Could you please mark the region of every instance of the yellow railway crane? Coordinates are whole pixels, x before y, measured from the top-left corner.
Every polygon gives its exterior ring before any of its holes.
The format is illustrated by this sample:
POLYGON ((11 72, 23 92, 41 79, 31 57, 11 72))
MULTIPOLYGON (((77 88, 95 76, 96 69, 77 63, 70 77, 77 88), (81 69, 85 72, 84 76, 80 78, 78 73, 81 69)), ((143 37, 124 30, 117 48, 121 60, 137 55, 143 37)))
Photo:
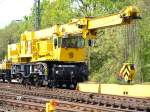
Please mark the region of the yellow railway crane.
POLYGON ((16 78, 23 83, 40 84, 48 84, 49 86, 66 87, 75 87, 78 82, 82 82, 88 80, 88 67, 87 63, 88 55, 88 45, 90 40, 96 39, 97 30, 103 28, 129 24, 134 20, 139 18, 138 12, 139 12, 137 8, 133 6, 130 6, 123 10, 118 13, 102 17, 87 17, 80 19, 73 19, 66 24, 62 25, 55 25, 49 28, 37 31, 30 32, 26 32, 22 33, 20 38, 20 42, 13 44, 8 44, 8 60, 12 62, 12 65, 10 69, 11 73, 11 78, 16 78))

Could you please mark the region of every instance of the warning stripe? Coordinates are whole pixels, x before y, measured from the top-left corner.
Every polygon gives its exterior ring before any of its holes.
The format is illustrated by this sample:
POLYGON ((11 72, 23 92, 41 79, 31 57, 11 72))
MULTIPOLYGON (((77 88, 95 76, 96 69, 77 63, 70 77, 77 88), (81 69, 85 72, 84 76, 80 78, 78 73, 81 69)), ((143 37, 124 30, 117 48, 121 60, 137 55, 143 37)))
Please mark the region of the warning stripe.
POLYGON ((121 68, 120 72, 120 76, 126 80, 127 81, 130 74, 130 69, 129 65, 125 65, 121 68))
POLYGON ((123 76, 127 75, 128 77, 130 73, 129 67, 130 66, 126 65, 123 73, 123 76))

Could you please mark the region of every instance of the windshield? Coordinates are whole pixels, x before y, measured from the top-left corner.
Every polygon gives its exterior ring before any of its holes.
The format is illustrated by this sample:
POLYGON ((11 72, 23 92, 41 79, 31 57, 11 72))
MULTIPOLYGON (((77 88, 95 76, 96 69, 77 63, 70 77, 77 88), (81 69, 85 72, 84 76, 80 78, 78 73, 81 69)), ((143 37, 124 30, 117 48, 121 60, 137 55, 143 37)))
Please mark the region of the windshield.
POLYGON ((62 48, 80 48, 84 47, 84 39, 82 37, 72 36, 73 37, 66 38, 62 38, 62 48))

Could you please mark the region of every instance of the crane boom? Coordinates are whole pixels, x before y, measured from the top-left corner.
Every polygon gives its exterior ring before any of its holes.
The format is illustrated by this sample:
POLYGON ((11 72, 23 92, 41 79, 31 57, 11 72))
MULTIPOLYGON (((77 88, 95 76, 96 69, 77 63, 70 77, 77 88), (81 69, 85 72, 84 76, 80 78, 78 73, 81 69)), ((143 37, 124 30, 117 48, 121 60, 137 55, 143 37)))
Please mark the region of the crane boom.
POLYGON ((125 9, 124 9, 118 13, 106 16, 100 17, 87 17, 80 19, 73 19, 69 21, 69 23, 61 25, 55 25, 52 27, 45 29, 33 32, 35 33, 35 38, 33 39, 44 39, 52 37, 55 34, 59 35, 59 37, 63 37, 64 34, 82 34, 83 38, 89 38, 87 37, 94 38, 96 37, 96 30, 108 27, 118 26, 119 25, 130 24, 134 19, 138 19, 139 17, 138 15, 139 11, 137 7, 133 6, 130 6, 125 9))
MULTIPOLYGON (((122 19, 120 16, 120 14, 116 14, 109 16, 105 17, 92 19, 88 21, 88 28, 89 30, 92 29, 104 28, 109 27, 115 26, 123 24, 126 24, 126 20, 125 22, 123 17, 122 19)), ((128 20, 127 24, 129 22, 128 20)))
POLYGON ((133 19, 137 19, 141 17, 138 16, 139 11, 137 7, 131 6, 127 7, 127 8, 123 10, 118 13, 115 14, 102 17, 93 18, 88 21, 88 28, 89 30, 92 29, 104 28, 109 27, 120 25, 126 24, 130 24, 133 20, 133 19))

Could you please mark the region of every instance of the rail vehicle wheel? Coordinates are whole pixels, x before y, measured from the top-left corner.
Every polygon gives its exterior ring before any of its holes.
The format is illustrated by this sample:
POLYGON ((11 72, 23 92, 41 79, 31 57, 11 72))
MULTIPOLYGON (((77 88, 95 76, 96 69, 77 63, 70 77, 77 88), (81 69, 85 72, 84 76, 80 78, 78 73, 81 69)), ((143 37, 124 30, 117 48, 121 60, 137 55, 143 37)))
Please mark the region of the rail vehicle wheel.
POLYGON ((66 88, 69 89, 70 89, 71 85, 71 83, 69 82, 67 83, 66 84, 66 88))
POLYGON ((30 85, 34 85, 35 87, 37 80, 38 82, 38 79, 35 74, 31 74, 29 78, 29 81, 30 85))
POLYGON ((37 81, 37 80, 34 79, 34 77, 30 77, 29 80, 30 85, 35 85, 37 81))
POLYGON ((54 88, 57 87, 55 81, 51 80, 52 81, 48 82, 48 85, 46 85, 50 88, 54 88))
POLYGON ((43 81, 41 80, 40 79, 38 75, 39 74, 34 74, 33 76, 32 74, 31 80, 32 84, 36 86, 37 87, 39 87, 43 85, 43 81))
POLYGON ((23 78, 19 78, 19 79, 16 80, 21 84, 23 84, 23 78))
POLYGON ((21 84, 23 84, 23 75, 21 74, 17 74, 16 77, 17 81, 21 84))
POLYGON ((9 78, 7 79, 8 83, 11 83, 11 78, 9 78))
POLYGON ((40 86, 43 86, 43 81, 37 81, 39 82, 38 85, 38 86, 42 87, 40 86))
POLYGON ((62 89, 66 89, 67 88, 67 84, 66 83, 62 83, 61 87, 62 89))
POLYGON ((62 88, 63 83, 61 82, 63 81, 59 81, 58 84, 58 88, 62 88))
POLYGON ((24 79, 22 79, 22 84, 25 85, 27 84, 27 79, 22 78, 24 79))
POLYGON ((67 87, 69 89, 73 89, 74 90, 75 89, 77 84, 72 82, 68 84, 67 87))
POLYGON ((34 85, 37 87, 39 87, 43 86, 43 81, 41 80, 36 79, 38 80, 34 81, 34 85))
POLYGON ((54 79, 52 82, 52 88, 56 88, 57 87, 57 83, 54 79))
POLYGON ((6 81, 4 80, 6 79, 2 78, 3 83, 6 81))
POLYGON ((24 85, 31 85, 29 78, 23 78, 22 83, 24 85))
POLYGON ((5 81, 5 75, 3 73, 2 80, 4 83, 5 81))
POLYGON ((89 75, 88 66, 86 65, 82 65, 79 70, 79 72, 80 76, 78 77, 79 79, 78 78, 79 82, 83 82, 88 80, 88 73, 89 75))
POLYGON ((71 83, 70 88, 70 89, 74 89, 72 90, 76 89, 77 83, 71 83))
POLYGON ((22 78, 18 81, 22 84, 25 85, 25 80, 26 79, 22 78))
POLYGON ((35 85, 33 84, 37 81, 34 81, 34 76, 33 78, 32 74, 30 74, 26 76, 22 75, 20 75, 19 79, 20 80, 18 81, 24 85, 35 85))
POLYGON ((39 87, 39 82, 37 80, 35 83, 36 88, 37 87, 39 87))
POLYGON ((52 84, 51 81, 47 83, 49 84, 47 86, 50 88, 52 88, 52 84))

